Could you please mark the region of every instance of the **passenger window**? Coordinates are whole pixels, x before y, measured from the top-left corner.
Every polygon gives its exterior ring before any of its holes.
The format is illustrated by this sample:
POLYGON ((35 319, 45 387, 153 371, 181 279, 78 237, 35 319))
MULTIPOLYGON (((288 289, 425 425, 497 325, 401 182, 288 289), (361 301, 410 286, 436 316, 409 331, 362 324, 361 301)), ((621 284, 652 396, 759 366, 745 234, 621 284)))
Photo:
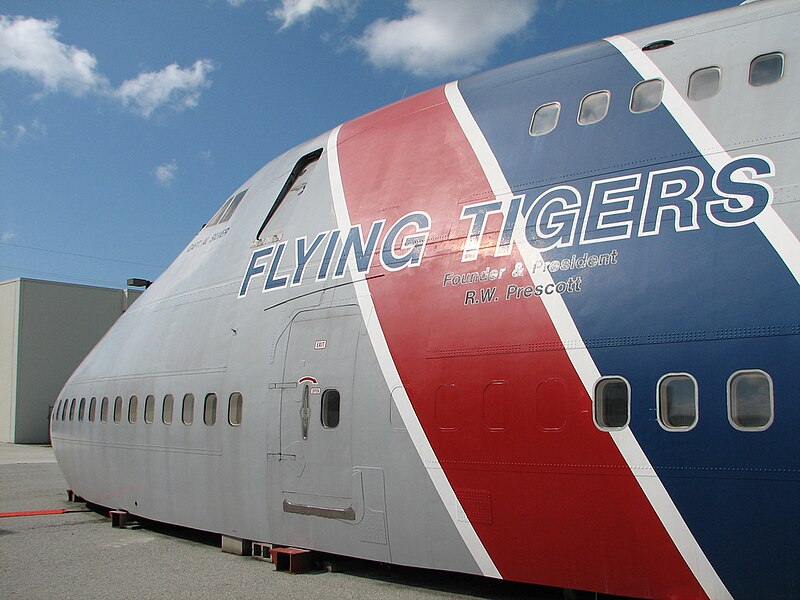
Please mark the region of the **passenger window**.
POLYGON ((735 372, 728 381, 728 406, 729 420, 734 427, 740 430, 755 431, 764 430, 772 424, 774 403, 772 382, 770 377, 764 372, 759 370, 748 370, 735 372))
POLYGON ((213 426, 216 421, 216 415, 217 397, 215 393, 210 393, 205 396, 204 413, 204 424, 208 426, 213 426))
POLYGON ((78 421, 83 421, 85 416, 85 402, 86 402, 85 398, 81 398, 79 406, 78 417, 78 421))
POLYGON ((555 129, 557 125, 560 112, 560 104, 556 102, 545 104, 537 108, 533 114, 529 130, 530 135, 535 137, 545 135, 555 129))
POLYGON ((610 92, 606 91, 598 91, 588 95, 582 100, 579 111, 578 122, 581 125, 588 125, 596 123, 604 119, 608 112, 610 100, 610 92))
POLYGON ((322 426, 326 429, 336 428, 340 420, 340 395, 338 390, 332 389, 328 389, 323 392, 321 403, 321 420, 322 426))
POLYGON ((194 398, 193 394, 186 394, 183 399, 182 412, 182 422, 186 425, 191 425, 193 421, 194 402, 194 398))
POLYGON ((698 399, 697 384, 693 377, 687 374, 668 374, 660 379, 658 386, 658 419, 663 428, 670 430, 689 430, 697 424, 698 399))
POLYGON ((242 420, 243 399, 242 394, 238 392, 234 392, 229 398, 228 419, 230 425, 237 426, 241 424, 242 420))
POLYGON ((89 406, 88 417, 90 422, 94 422, 96 418, 96 397, 92 397, 90 401, 89 406))
POLYGON ((144 421, 149 424, 152 424, 154 419, 154 404, 155 400, 153 395, 148 395, 145 402, 144 421))
POLYGON ((130 397, 129 404, 128 415, 128 419, 129 423, 136 423, 138 414, 138 399, 135 395, 130 397))
POLYGON ((113 415, 115 424, 121 422, 123 400, 121 396, 117 396, 115 399, 114 410, 114 415, 113 415))
POLYGON ((710 98, 716 95, 720 87, 721 71, 719 67, 715 66, 705 67, 692 73, 689 78, 687 93, 688 98, 695 101, 698 101, 710 98))
POLYGON ((62 409, 61 418, 62 422, 67 420, 67 415, 69 402, 68 398, 63 400, 63 405, 62 409))
POLYGON ((605 377, 596 382, 594 394, 594 416, 597 426, 604 430, 617 430, 622 429, 628 425, 630 413, 630 388, 628 383, 625 379, 618 377, 605 377))
POLYGON ((295 198, 299 196, 304 192, 308 181, 322 153, 322 149, 320 148, 300 158, 288 177, 266 217, 257 235, 257 240, 264 241, 265 230, 269 222, 280 206, 287 198, 295 198))
POLYGON ((70 421, 74 421, 75 413, 75 408, 76 398, 74 398, 70 400, 69 419, 70 421))
POLYGON ((173 407, 174 399, 172 394, 166 394, 163 401, 162 412, 162 422, 168 425, 172 423, 173 417, 173 407))
POLYGON ((750 64, 749 77, 749 82, 751 86, 762 86, 771 84, 776 82, 782 78, 784 70, 784 57, 782 53, 776 52, 755 57, 750 64))
POLYGON ((101 403, 101 413, 100 418, 101 422, 107 422, 108 418, 108 410, 109 398, 104 396, 101 403))
POLYGON ((660 105, 662 100, 664 88, 664 82, 660 79, 651 79, 653 80, 642 81, 633 88, 631 96, 630 109, 632 113, 638 114, 652 111, 660 105))

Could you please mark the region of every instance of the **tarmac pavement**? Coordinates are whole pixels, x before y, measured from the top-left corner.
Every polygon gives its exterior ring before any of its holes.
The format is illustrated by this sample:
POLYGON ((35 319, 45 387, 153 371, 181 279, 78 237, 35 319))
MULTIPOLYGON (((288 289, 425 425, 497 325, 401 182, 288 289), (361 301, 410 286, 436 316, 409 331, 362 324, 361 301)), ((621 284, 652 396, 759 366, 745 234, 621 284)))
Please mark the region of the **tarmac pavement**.
POLYGON ((0 443, 0 513, 66 508, 69 512, 63 514, 0 518, 0 595, 5 599, 43 600, 66 599, 142 599, 182 598, 202 600, 215 598, 302 600, 322 598, 334 600, 499 599, 561 599, 561 591, 465 575, 383 565, 366 561, 352 561, 345 572, 316 571, 297 575, 275 571, 272 563, 220 552, 219 536, 150 522, 131 529, 113 529, 107 515, 87 509, 85 504, 68 502, 65 483, 50 447, 0 443))

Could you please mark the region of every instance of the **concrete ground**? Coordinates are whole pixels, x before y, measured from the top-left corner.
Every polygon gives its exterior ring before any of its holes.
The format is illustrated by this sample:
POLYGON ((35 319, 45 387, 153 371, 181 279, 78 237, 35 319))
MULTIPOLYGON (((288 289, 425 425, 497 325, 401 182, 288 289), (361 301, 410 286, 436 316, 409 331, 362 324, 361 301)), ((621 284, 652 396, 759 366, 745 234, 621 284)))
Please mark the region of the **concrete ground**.
POLYGON ((275 571, 272 564, 219 551, 219 536, 151 523, 132 529, 113 529, 106 515, 86 509, 85 503, 68 503, 65 483, 50 447, 0 443, 0 513, 65 508, 73 512, 51 516, 0 517, 0 596, 6 599, 111 599, 188 598, 200 600, 225 597, 291 600, 298 599, 396 600, 429 599, 539 599, 562 598, 559 590, 420 569, 390 567, 366 561, 353 561, 344 572, 319 571, 298 575, 275 571))

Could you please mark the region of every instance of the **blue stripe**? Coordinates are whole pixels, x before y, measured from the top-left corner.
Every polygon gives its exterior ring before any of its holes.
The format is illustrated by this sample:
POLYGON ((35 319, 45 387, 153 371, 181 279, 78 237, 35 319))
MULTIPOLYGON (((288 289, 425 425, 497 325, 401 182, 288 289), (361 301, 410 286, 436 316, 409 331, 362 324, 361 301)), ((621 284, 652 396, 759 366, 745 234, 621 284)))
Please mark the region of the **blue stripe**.
MULTIPOLYGON (((632 388, 631 428, 703 550, 734 597, 776 597, 800 590, 800 573, 793 555, 800 497, 800 455, 792 446, 800 411, 795 395, 800 386, 800 289, 780 257, 754 224, 729 228, 713 224, 700 209, 697 230, 676 232, 671 222, 663 224, 661 234, 549 250, 543 254, 546 261, 616 251, 617 265, 553 272, 555 282, 577 275, 582 278, 581 292, 562 296, 601 373, 626 376, 632 388), (775 387, 775 422, 764 432, 739 432, 728 423, 726 383, 733 371, 757 368, 770 373, 775 387), (689 432, 665 432, 656 421, 655 390, 658 379, 669 372, 689 372, 699 381, 699 424, 689 432)), ((710 186, 714 172, 664 107, 636 116, 627 109, 631 90, 641 79, 627 61, 603 41, 565 53, 538 58, 459 82, 459 89, 493 151, 512 189, 532 200, 551 186, 568 184, 577 188, 585 205, 594 180, 686 165, 697 167, 705 178, 698 202, 718 197, 710 186), (608 117, 593 126, 579 126, 576 119, 581 98, 596 90, 610 90, 612 99, 608 117), (544 136, 532 138, 527 131, 535 107, 557 100, 562 105, 558 128, 544 136)), ((644 180, 635 198, 637 207, 642 204, 644 180)))

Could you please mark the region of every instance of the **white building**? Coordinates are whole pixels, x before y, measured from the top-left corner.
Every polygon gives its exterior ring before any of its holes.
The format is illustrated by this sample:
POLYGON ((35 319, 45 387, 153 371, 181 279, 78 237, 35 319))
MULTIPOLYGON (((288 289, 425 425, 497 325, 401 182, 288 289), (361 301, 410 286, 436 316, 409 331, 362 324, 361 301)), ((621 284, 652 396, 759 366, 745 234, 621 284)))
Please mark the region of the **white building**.
POLYGON ((25 443, 49 443, 49 414, 63 385, 77 366, 117 319, 141 292, 43 281, 22 278, 0 282, 0 442, 25 443))

